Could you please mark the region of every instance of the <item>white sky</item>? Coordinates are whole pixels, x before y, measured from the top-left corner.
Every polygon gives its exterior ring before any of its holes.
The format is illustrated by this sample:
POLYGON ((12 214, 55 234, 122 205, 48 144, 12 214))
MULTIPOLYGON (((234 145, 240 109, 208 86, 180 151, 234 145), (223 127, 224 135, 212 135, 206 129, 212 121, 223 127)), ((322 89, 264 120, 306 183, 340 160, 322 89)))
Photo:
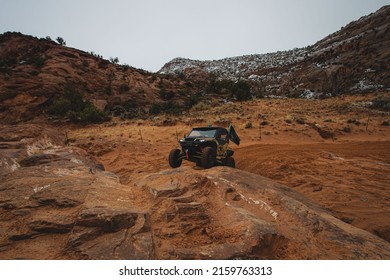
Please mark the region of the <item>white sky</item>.
POLYGON ((222 0, 61 0, 0 0, 0 32, 15 31, 39 37, 49 36, 53 39, 59 36, 64 38, 68 46, 87 51, 92 51, 105 57, 118 57, 120 64, 126 63, 131 66, 151 71, 157 71, 167 62, 176 57, 181 57, 204 60, 251 54, 258 54, 285 50, 310 45, 341 28, 350 22, 377 10, 382 6, 390 4, 390 1, 373 0, 222 0))

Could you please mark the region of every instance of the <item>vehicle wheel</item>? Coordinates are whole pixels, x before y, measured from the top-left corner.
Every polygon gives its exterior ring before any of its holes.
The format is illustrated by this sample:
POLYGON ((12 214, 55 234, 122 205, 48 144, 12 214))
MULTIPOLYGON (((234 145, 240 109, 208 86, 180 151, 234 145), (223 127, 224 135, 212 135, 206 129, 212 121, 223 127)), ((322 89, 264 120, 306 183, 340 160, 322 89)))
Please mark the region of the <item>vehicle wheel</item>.
POLYGON ((182 160, 183 159, 179 159, 179 156, 181 152, 180 149, 172 149, 169 155, 168 159, 169 163, 172 168, 177 168, 181 166, 182 160))
POLYGON ((226 160, 226 164, 224 165, 231 167, 231 168, 235 168, 235 161, 233 157, 228 157, 226 160))
POLYGON ((201 161, 203 168, 207 169, 212 167, 214 165, 215 161, 215 153, 213 148, 211 147, 207 147, 203 149, 201 161))

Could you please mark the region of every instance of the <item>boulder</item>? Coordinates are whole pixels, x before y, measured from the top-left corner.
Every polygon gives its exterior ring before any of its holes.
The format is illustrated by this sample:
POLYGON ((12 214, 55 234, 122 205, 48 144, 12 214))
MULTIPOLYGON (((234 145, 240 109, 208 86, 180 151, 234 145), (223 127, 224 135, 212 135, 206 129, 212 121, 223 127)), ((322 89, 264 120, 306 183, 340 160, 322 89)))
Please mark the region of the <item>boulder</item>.
POLYGON ((217 167, 206 170, 199 170, 189 167, 177 168, 179 169, 166 170, 139 178, 136 184, 145 188, 149 187, 154 190, 157 185, 170 189, 173 181, 175 183, 175 192, 168 197, 151 195, 160 207, 159 211, 151 212, 153 233, 153 239, 159 246, 156 250, 156 256, 165 259, 326 259, 385 259, 389 257, 389 243, 370 233, 354 227, 335 218, 331 213, 289 188, 261 176, 228 167, 217 167), (182 202, 182 197, 191 198, 190 202, 182 202))
POLYGON ((92 208, 82 210, 77 218, 76 224, 80 226, 89 227, 99 227, 108 232, 115 232, 124 229, 132 227, 135 223, 137 216, 138 215, 126 209, 119 210, 106 207, 96 207, 92 208))
POLYGON ((0 154, 4 161, 19 163, 15 168, 4 168, 0 176, 0 223, 1 227, 0 234, 0 259, 56 259, 104 259, 117 258, 122 259, 130 257, 137 258, 150 258, 154 255, 149 215, 135 208, 130 203, 130 198, 134 196, 128 187, 120 184, 117 175, 105 171, 101 163, 97 162, 84 151, 75 147, 64 146, 62 135, 53 129, 34 125, 11 126, 13 127, 2 126, 1 142, 13 145, 1 145, 0 154), (133 248, 131 254, 121 247, 133 248), (150 251, 145 252, 145 248, 151 247, 150 251), (55 240, 57 246, 51 246, 55 240))

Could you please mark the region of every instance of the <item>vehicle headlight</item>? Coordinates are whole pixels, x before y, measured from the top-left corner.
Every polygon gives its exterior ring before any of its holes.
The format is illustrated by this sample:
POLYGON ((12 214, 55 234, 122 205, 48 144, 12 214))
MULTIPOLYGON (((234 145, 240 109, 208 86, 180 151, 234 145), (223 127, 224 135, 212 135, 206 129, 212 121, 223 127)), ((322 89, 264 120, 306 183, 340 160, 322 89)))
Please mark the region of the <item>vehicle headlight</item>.
POLYGON ((201 139, 197 141, 201 142, 205 142, 207 140, 203 139, 201 139))
POLYGON ((184 139, 180 139, 179 142, 183 142, 182 143, 186 141, 184 139))

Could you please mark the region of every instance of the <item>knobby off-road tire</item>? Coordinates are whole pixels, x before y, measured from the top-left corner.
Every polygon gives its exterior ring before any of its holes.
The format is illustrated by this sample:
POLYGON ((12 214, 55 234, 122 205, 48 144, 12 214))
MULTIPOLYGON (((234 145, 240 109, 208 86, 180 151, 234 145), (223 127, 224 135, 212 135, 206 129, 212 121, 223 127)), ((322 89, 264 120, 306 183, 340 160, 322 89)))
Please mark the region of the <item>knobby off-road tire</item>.
POLYGON ((179 149, 172 149, 169 155, 168 159, 169 163, 172 168, 176 168, 180 167, 182 163, 182 159, 179 159, 179 156, 181 152, 179 149))
POLYGON ((232 168, 235 168, 235 161, 233 157, 230 157, 226 158, 226 160, 225 165, 232 168))
POLYGON ((211 147, 206 147, 205 149, 204 147, 202 154, 201 161, 203 168, 207 169, 213 167, 215 163, 215 157, 216 157, 214 149, 211 147))

